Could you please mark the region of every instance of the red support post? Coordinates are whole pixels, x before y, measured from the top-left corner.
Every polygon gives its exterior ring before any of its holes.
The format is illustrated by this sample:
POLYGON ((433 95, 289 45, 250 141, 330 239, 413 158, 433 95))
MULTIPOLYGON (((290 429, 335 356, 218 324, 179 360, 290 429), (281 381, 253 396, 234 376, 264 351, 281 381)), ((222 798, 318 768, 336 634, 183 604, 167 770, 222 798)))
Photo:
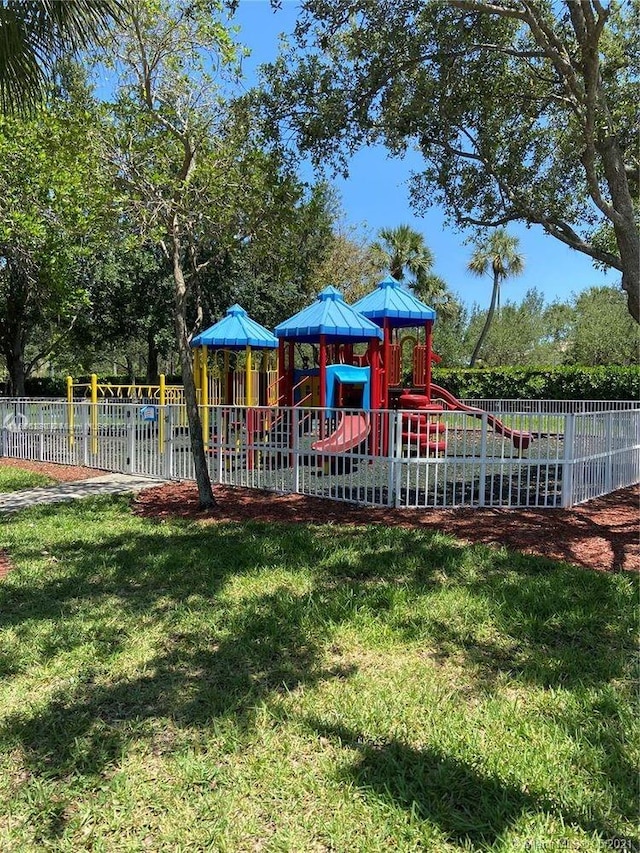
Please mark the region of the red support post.
POLYGON ((326 336, 321 334, 320 339, 319 366, 319 400, 321 408, 325 408, 326 404, 326 375, 327 359, 326 336))
POLYGON ((369 346, 370 356, 371 384, 371 409, 378 409, 382 407, 382 381, 380 360, 379 345, 378 338, 373 338, 369 346))
POLYGON ((386 317, 383 321, 383 331, 384 335, 383 346, 383 365, 382 388, 382 408, 388 409, 390 405, 389 396, 389 378, 391 366, 390 362, 391 358, 391 331, 388 320, 386 317))
POLYGON ((373 337, 369 346, 370 359, 371 390, 370 388, 371 416, 371 430, 369 443, 370 453, 373 455, 377 455, 379 451, 380 441, 380 419, 379 410, 383 407, 382 398, 382 387, 383 381, 380 358, 380 353, 379 340, 373 337))
POLYGON ((294 406, 294 395, 293 391, 294 381, 295 355, 295 341, 289 341, 288 346, 287 380, 287 406, 294 406))
POLYGON ((425 332, 426 356, 425 374, 426 372, 425 383, 425 394, 429 403, 431 400, 432 368, 432 342, 433 320, 426 321, 425 332))

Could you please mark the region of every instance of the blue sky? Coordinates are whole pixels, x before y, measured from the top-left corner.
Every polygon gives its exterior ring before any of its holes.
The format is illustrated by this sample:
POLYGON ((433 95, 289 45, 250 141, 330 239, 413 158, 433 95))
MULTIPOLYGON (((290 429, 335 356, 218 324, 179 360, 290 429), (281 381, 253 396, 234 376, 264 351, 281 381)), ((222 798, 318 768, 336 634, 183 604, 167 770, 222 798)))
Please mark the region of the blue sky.
MULTIPOLYGON (((340 193, 347 221, 374 237, 378 229, 406 223, 422 233, 435 256, 435 272, 443 278, 462 301, 469 305, 475 301, 482 307, 488 307, 491 285, 489 277, 484 280, 470 275, 465 268, 472 247, 464 244, 465 235, 445 226, 443 212, 437 208, 431 209, 426 217, 417 217, 409 207, 407 182, 412 170, 418 170, 422 161, 417 153, 401 160, 388 158, 383 148, 361 150, 352 160, 348 180, 338 179, 334 182, 340 193)), ((542 292, 549 303, 557 298, 564 299, 592 285, 619 283, 619 273, 613 270, 606 274, 594 268, 588 257, 565 246, 558 241, 545 235, 540 228, 510 225, 508 231, 520 238, 520 248, 525 257, 525 273, 521 277, 507 281, 503 287, 503 299, 520 301, 528 289, 535 287, 542 292)), ((258 65, 271 60, 277 55, 279 34, 292 32, 297 16, 297 3, 292 0, 284 0, 281 10, 274 13, 268 0, 241 0, 234 20, 241 28, 237 38, 251 50, 251 55, 243 64, 249 83, 253 82, 258 65)))

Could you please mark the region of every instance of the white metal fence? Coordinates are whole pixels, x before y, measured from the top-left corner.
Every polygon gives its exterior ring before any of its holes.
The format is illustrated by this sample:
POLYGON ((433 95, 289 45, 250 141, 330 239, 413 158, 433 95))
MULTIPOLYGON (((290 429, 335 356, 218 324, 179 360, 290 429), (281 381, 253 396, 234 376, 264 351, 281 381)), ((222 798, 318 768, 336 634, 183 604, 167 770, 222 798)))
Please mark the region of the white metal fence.
POLYGON ((466 405, 473 406, 498 415, 519 412, 538 412, 567 414, 571 413, 578 414, 596 412, 635 410, 640 407, 640 403, 632 400, 534 400, 512 399, 466 398, 460 401, 466 405))
MULTIPOLYGON (((205 443, 212 482, 283 492, 294 492, 377 506, 416 507, 568 507, 640 481, 640 408, 611 402, 607 410, 548 400, 528 412, 509 404, 513 401, 493 401, 493 406, 480 415, 461 411, 444 412, 437 416, 407 411, 365 413, 294 408, 209 407, 205 443), (343 440, 314 447, 321 439, 334 435, 337 429, 343 440)), ((184 408, 177 405, 160 406, 109 402, 98 403, 0 399, 1 455, 175 479, 195 478, 184 408)))

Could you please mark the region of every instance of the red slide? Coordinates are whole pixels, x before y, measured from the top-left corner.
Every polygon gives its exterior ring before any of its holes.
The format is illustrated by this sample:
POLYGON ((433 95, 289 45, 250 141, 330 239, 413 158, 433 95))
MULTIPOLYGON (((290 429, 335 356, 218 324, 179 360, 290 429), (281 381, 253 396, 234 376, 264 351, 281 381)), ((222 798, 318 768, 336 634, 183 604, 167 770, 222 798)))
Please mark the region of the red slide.
MULTIPOLYGON (((497 433, 511 439, 516 449, 525 450, 527 449, 533 437, 530 433, 514 430, 508 427, 501 421, 493 415, 487 413, 487 421, 497 433)), ((464 404, 449 392, 442 387, 432 384, 431 389, 432 397, 441 398, 451 409, 467 412, 476 416, 480 417, 484 414, 483 410, 464 404)))
POLYGON ((363 442, 370 432, 369 416, 363 414, 347 415, 341 413, 336 430, 330 435, 313 443, 311 448, 315 451, 334 452, 343 452, 353 449, 363 442))

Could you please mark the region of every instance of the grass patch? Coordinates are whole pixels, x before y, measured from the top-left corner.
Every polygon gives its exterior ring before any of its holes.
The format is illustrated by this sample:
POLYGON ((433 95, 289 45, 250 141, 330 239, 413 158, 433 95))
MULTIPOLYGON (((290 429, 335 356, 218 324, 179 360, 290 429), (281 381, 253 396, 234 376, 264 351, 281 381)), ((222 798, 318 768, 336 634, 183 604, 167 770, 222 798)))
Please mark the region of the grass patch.
POLYGON ((54 484, 55 480, 45 475, 16 467, 4 466, 0 466, 0 493, 7 493, 35 487, 48 486, 54 484))
POLYGON ((17 566, 0 585, 0 850, 12 850, 419 851, 551 849, 606 850, 611 838, 633 839, 637 815, 638 729, 633 688, 637 591, 633 577, 586 572, 558 563, 486 547, 464 547, 442 535, 396 529, 250 524, 205 525, 179 521, 157 523, 131 516, 126 498, 100 498, 37 508, 0 520, 0 536, 17 566))

